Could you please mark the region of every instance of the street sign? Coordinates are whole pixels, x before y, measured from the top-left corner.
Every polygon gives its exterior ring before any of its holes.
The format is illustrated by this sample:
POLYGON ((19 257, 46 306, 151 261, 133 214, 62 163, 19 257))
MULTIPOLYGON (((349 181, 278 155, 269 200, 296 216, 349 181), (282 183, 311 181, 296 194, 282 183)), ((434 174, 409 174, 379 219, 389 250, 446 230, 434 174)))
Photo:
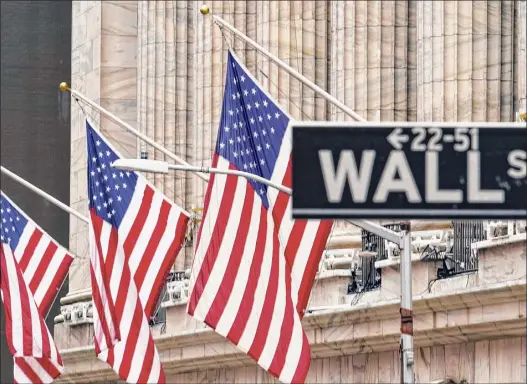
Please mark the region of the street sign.
POLYGON ((360 123, 292 122, 292 208, 293 218, 399 218, 431 218, 468 219, 525 218, 527 214, 527 129, 525 123, 360 123))

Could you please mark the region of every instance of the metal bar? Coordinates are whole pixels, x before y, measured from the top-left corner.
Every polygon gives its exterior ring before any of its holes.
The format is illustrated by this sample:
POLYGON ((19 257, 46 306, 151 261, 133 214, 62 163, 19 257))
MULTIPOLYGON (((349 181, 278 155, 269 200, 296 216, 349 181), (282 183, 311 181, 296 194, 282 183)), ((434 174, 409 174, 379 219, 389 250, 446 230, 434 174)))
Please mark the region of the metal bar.
POLYGON ((321 88, 313 82, 292 68, 277 57, 265 49, 260 45, 242 33, 233 26, 221 18, 213 14, 214 21, 226 28, 238 37, 257 50, 291 75, 316 92, 345 113, 357 121, 365 121, 365 119, 363 118, 350 108, 321 88))
POLYGON ((169 164, 169 169, 175 170, 188 171, 198 172, 205 173, 211 173, 231 175, 252 179, 266 185, 276 189, 289 195, 291 195, 293 190, 280 184, 273 183, 271 181, 257 175, 246 172, 234 170, 229 170, 207 167, 190 166, 169 164))
POLYGON ((367 231, 375 234, 391 242, 395 243, 399 245, 401 244, 401 239, 400 234, 396 232, 375 223, 365 220, 348 220, 348 222, 367 231))
POLYGON ((84 216, 78 212, 55 198, 12 172, 0 165, 0 171, 9 177, 37 194, 56 206, 70 214, 87 223, 89 222, 87 217, 84 216))
POLYGON ((402 250, 400 266, 400 277, 401 300, 400 308, 401 322, 401 334, 400 338, 401 348, 401 355, 402 383, 406 384, 410 384, 414 383, 413 368, 413 323, 412 300, 412 285, 411 240, 410 223, 406 223, 401 226, 402 232, 401 234, 402 238, 401 246, 402 250))
MULTIPOLYGON (((137 137, 150 145, 178 163, 184 165, 190 166, 191 165, 164 147, 140 132, 104 108, 92 101, 82 94, 77 91, 72 89, 66 84, 62 83, 60 89, 64 91, 69 90, 72 95, 77 98, 82 100, 114 122, 124 128, 137 137)), ((193 172, 204 181, 208 182, 209 178, 201 173, 193 172)))

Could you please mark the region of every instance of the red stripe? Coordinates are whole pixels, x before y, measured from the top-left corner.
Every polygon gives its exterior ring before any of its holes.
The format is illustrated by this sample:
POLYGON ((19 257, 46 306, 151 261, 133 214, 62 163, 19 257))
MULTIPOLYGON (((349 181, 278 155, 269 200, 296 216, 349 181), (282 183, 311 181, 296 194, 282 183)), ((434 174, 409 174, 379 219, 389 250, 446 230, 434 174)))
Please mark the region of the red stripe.
MULTIPOLYGON (((51 377, 55 378, 59 376, 60 372, 56 367, 51 361, 50 359, 40 358, 35 358, 35 359, 41 366, 51 377)), ((60 355, 57 356, 60 358, 60 355)))
MULTIPOLYGON (((132 320, 129 332, 127 336, 126 343, 124 350, 124 356, 123 354, 121 365, 119 369, 119 374, 121 378, 127 378, 130 372, 132 360, 134 355, 135 350, 139 337, 141 326, 141 324, 144 319, 143 308, 141 307, 139 297, 137 297, 136 303, 134 308, 132 320)), ((145 355, 143 360, 151 359, 150 356, 145 355)))
POLYGON ((298 364, 294 375, 291 382, 294 383, 304 383, 308 373, 310 365, 311 360, 310 351, 310 347, 309 342, 304 332, 303 335, 302 347, 301 352, 298 364))
POLYGON ((46 316, 54 300, 58 293, 62 283, 66 277, 68 273, 69 268, 74 258, 67 253, 61 262, 57 271, 53 277, 52 281, 43 298, 38 306, 39 312, 42 316, 46 316))
POLYGON ((24 357, 16 357, 15 360, 19 368, 31 382, 32 383, 38 383, 42 382, 42 381, 38 375, 34 371, 27 363, 24 357))
POLYGON ((173 240, 165 257, 154 282, 153 286, 145 307, 145 313, 148 319, 152 316, 167 275, 174 263, 176 258, 180 251, 185 238, 185 229, 188 225, 189 217, 180 213, 173 240))
MULTIPOLYGON (((211 174, 208 183, 203 205, 204 209, 201 220, 201 224, 204 222, 207 214, 207 208, 209 205, 215 179, 215 174, 211 174)), ((199 248, 203 227, 204 226, 200 225, 198 231, 195 248, 196 250, 199 248)), ((219 154, 214 153, 211 167, 216 168, 219 160, 219 154)))
POLYGON ((138 213, 134 220, 134 222, 126 239, 125 239, 123 247, 125 255, 125 260, 128 261, 131 255, 143 228, 148 216, 151 206, 154 193, 153 189, 146 185, 143 196, 138 213))
POLYGON ((235 319, 227 336, 227 339, 232 341, 236 345, 237 345, 244 331, 252 309, 258 280, 260 275, 266 242, 267 230, 267 211, 263 205, 261 205, 260 219, 254 255, 251 265, 247 284, 235 319))
POLYGON ((139 377, 137 381, 139 383, 148 383, 149 376, 152 369, 155 351, 155 346, 151 336, 150 336, 144 356, 145 358, 141 367, 141 371, 139 377))
MULTIPOLYGON (((101 326, 105 339, 104 343, 108 346, 110 346, 112 342, 112 337, 111 339, 109 326, 104 310, 104 306, 102 300, 101 294, 95 276, 93 265, 90 265, 90 270, 92 290, 92 295, 93 301, 99 315, 99 321, 101 322, 101 326)), ((96 354, 100 354, 100 347, 99 343, 95 343, 95 348, 96 354)))
POLYGON ((269 282, 259 320, 254 340, 248 352, 249 356, 258 361, 259 358, 264 347, 270 330, 270 326, 274 311, 278 288, 279 268, 279 257, 281 256, 279 250, 279 242, 275 227, 274 229, 272 251, 272 264, 269 278, 269 282))
POLYGON ((11 293, 9 287, 9 275, 6 262, 6 255, 4 252, 4 244, 0 242, 0 288, 2 291, 2 296, 4 305, 5 323, 6 331, 6 336, 7 342, 11 355, 15 355, 16 351, 13 344, 12 332, 12 325, 13 323, 11 311, 11 293))
POLYGON ((168 218, 170 212, 171 206, 167 201, 163 199, 155 226, 155 227, 144 252, 141 256, 140 262, 134 275, 134 280, 139 293, 149 268, 154 258, 155 253, 162 239, 167 226, 168 218))
MULTIPOLYGON (((108 244, 108 248, 104 263, 104 267, 106 274, 106 276, 111 277, 113 271, 118 250, 118 236, 117 231, 112 227, 109 235, 108 244)), ((97 239, 100 241, 100 238, 97 239)), ((111 294, 111 292, 108 293, 111 294)))
POLYGON ((38 319, 33 319, 32 318, 33 322, 37 321, 40 323, 40 327, 41 329, 40 333, 42 337, 42 353, 43 357, 51 358, 51 349, 50 345, 54 341, 50 340, 50 336, 44 320, 40 315, 38 319))
POLYGON ((297 305, 297 311, 301 319, 303 318, 304 312, 308 303, 314 281, 323 252, 326 246, 327 241, 331 231, 332 223, 333 222, 325 220, 320 222, 312 248, 310 253, 299 289, 297 305))
POLYGON ((284 316, 280 330, 280 335, 276 350, 271 364, 269 367, 269 372, 277 377, 279 377, 283 369, 290 344, 292 336, 294 323, 294 309, 291 292, 291 268, 286 265, 285 270, 285 286, 286 296, 285 298, 286 302, 284 316))
POLYGON ((29 296, 20 270, 17 270, 17 276, 15 277, 18 281, 18 294, 20 299, 20 303, 22 315, 23 333, 23 354, 29 356, 33 355, 33 339, 39 336, 37 335, 33 335, 32 322, 32 317, 30 307, 29 296))
POLYGON ((55 243, 50 241, 44 253, 36 270, 29 283, 29 287, 32 294, 34 295, 45 273, 49 266, 54 255, 58 248, 58 247, 55 243))
POLYGON ((25 272, 34 254, 34 252, 43 234, 39 229, 35 229, 31 235, 28 243, 25 249, 19 263, 20 268, 23 273, 25 272))
MULTIPOLYGON (((222 192, 222 197, 212 237, 205 255, 202 266, 196 279, 188 307, 188 314, 193 315, 207 282, 216 260, 219 252, 232 207, 236 188, 239 178, 235 176, 226 176, 225 188, 222 192)), ((231 164, 228 168, 235 169, 231 164)))
MULTIPOLYGON (((222 315, 232 291, 237 275, 245 247, 253 247, 253 244, 246 244, 249 229, 252 224, 251 221, 252 210, 254 201, 254 192, 248 183, 241 213, 240 223, 229 259, 227 267, 218 291, 209 310, 204 322, 214 329, 222 315)), ((230 218, 233 220, 237 220, 237 218, 230 218)), ((241 180, 239 182, 245 182, 241 180)))

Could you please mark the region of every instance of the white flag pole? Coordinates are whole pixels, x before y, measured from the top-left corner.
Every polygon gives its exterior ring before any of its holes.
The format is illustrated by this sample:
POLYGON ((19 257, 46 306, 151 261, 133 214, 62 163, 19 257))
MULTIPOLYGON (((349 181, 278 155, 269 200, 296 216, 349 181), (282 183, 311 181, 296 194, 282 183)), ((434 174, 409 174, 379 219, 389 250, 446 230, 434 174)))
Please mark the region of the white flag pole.
POLYGON ((0 165, 0 170, 1 172, 20 184, 26 187, 37 194, 56 206, 86 223, 89 223, 88 218, 55 198, 29 182, 12 172, 0 165))
MULTIPOLYGON (((59 86, 59 89, 63 92, 68 91, 76 98, 80 99, 105 116, 131 133, 135 136, 147 143, 181 165, 190 166, 190 164, 150 138, 128 124, 118 117, 101 106, 97 104, 76 90, 70 88, 66 82, 62 82, 59 86)), ((205 181, 208 182, 209 178, 208 176, 198 172, 192 172, 205 181)))

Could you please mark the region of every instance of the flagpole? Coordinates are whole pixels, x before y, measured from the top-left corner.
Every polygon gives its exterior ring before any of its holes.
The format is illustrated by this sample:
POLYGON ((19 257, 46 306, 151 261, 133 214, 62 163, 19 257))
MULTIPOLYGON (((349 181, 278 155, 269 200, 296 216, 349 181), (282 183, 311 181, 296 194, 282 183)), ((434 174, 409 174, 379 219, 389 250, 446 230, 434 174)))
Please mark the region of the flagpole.
POLYGON ((354 111, 336 98, 331 95, 312 81, 297 71, 292 68, 270 52, 266 50, 260 45, 238 30, 233 26, 218 16, 212 15, 214 22, 226 28, 238 37, 254 48, 284 70, 330 102, 342 111, 357 121, 365 122, 366 120, 359 115, 354 111))
MULTIPOLYGON (((64 92, 68 91, 76 98, 80 99, 120 126, 124 128, 129 132, 150 145, 178 163, 182 165, 190 166, 190 164, 173 153, 147 136, 143 134, 121 119, 101 106, 97 104, 76 90, 70 88, 66 82, 62 82, 59 86, 60 91, 64 92)), ((209 179, 207 175, 204 175, 198 172, 192 172, 203 180, 207 182, 209 179)))
POLYGON ((68 206, 42 190, 19 176, 0 165, 0 170, 1 172, 20 184, 26 187, 46 200, 51 203, 70 214, 87 223, 89 222, 87 217, 84 216, 77 211, 68 206))

